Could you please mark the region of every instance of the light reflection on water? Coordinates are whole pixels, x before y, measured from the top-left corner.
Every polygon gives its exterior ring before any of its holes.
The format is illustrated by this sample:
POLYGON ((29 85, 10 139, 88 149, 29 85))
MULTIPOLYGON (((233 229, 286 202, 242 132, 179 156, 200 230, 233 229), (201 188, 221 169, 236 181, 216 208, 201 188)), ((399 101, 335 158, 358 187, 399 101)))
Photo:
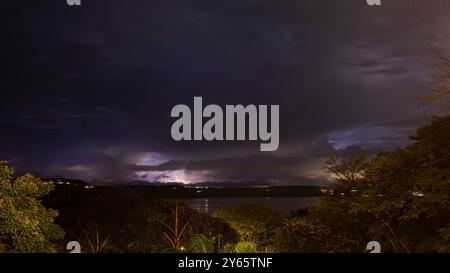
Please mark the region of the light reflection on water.
POLYGON ((258 205, 263 206, 267 206, 280 213, 284 214, 288 214, 289 212, 308 207, 312 207, 316 205, 318 197, 215 197, 213 198, 205 198, 185 199, 184 201, 191 207, 202 213, 208 213, 213 212, 217 210, 226 206, 235 204, 246 203, 258 205))

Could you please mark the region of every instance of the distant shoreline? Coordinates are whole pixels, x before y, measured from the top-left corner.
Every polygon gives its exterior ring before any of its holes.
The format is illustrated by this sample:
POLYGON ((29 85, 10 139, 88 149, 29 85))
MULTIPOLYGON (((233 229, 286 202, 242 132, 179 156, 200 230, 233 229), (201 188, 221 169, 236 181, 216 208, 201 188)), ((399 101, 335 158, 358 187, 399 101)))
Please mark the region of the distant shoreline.
POLYGON ((321 187, 315 186, 254 186, 232 187, 221 187, 171 184, 173 185, 121 185, 117 184, 113 185, 103 185, 95 186, 91 184, 81 183, 77 181, 62 180, 55 183, 56 190, 83 190, 96 192, 100 193, 112 188, 116 189, 120 188, 126 190, 135 192, 148 197, 161 198, 182 198, 187 199, 198 198, 231 197, 317 197, 323 195, 321 187))

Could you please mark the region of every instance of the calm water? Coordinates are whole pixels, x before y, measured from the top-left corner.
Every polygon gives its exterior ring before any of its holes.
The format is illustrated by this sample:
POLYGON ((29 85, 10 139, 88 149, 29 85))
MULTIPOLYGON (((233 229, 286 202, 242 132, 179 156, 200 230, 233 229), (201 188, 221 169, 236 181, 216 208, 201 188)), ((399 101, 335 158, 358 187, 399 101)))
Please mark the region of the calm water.
POLYGON ((207 198, 187 199, 183 200, 191 207, 195 209, 200 212, 205 213, 213 212, 221 208, 229 205, 243 203, 247 203, 270 207, 274 210, 278 212, 283 214, 287 214, 291 211, 297 210, 302 208, 311 207, 315 205, 319 197, 235 197, 237 198, 223 197, 224 198, 218 197, 220 198, 207 198))

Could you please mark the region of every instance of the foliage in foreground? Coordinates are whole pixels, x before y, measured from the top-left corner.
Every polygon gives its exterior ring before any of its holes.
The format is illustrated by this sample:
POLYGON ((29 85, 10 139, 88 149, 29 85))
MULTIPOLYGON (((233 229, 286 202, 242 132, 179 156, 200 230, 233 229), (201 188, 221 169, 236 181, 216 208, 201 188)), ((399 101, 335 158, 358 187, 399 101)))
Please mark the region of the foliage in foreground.
POLYGON ((241 240, 255 242, 260 246, 264 247, 273 244, 273 235, 275 234, 276 230, 282 223, 282 217, 270 208, 251 204, 237 204, 225 207, 213 213, 213 216, 224 220, 230 224, 235 229, 239 232, 241 240))
MULTIPOLYGON (((360 155, 351 158, 331 157, 327 162, 327 169, 334 181, 327 195, 321 197, 318 206, 300 212, 293 216, 284 218, 268 208, 245 204, 235 205, 223 208, 212 215, 199 213, 181 202, 154 199, 141 193, 138 187, 100 187, 87 191, 74 188, 46 198, 46 204, 58 208, 62 215, 57 220, 67 232, 67 241, 76 240, 86 246, 83 251, 100 252, 158 252, 171 251, 250 253, 279 251, 284 252, 364 252, 368 241, 380 241, 383 252, 450 252, 450 116, 435 119, 430 124, 419 129, 409 146, 371 157, 360 155), (170 238, 180 238, 175 245, 163 237, 165 233, 170 238), (171 236, 170 229, 180 231, 171 236)), ((21 252, 41 252, 52 251, 52 241, 60 239, 64 234, 61 228, 53 222, 58 213, 54 210, 45 208, 40 202, 54 187, 29 174, 14 179, 14 170, 1 162, 0 167, 0 243, 9 250, 21 252)))
POLYGON ((177 213, 176 200, 162 200, 150 195, 139 187, 130 186, 108 187, 99 186, 87 191, 82 187, 67 186, 58 188, 56 192, 46 199, 46 203, 52 207, 57 207, 61 215, 58 219, 58 223, 66 230, 66 241, 80 241, 82 248, 82 252, 106 252, 137 253, 174 252, 187 249, 192 236, 196 234, 202 234, 213 243, 215 251, 218 247, 220 236, 220 244, 234 243, 239 240, 239 235, 229 224, 222 220, 199 212, 191 208, 180 200, 177 213), (174 229, 176 220, 178 214, 179 231, 186 226, 182 233, 175 248, 165 234, 172 238, 174 234, 170 229, 174 229))
POLYGON ((190 247, 187 251, 198 253, 211 253, 215 252, 226 253, 274 253, 276 252, 275 248, 271 246, 261 247, 257 246, 256 242, 246 241, 241 241, 237 243, 228 243, 216 250, 213 243, 207 237, 202 234, 196 234, 191 237, 190 243, 190 247))
POLYGON ((54 185, 44 182, 40 179, 30 174, 26 174, 20 177, 14 178, 15 170, 7 165, 6 162, 0 162, 0 239, 2 247, 6 250, 10 250, 16 252, 46 252, 53 251, 52 241, 64 238, 64 232, 61 227, 54 223, 54 218, 58 217, 58 212, 53 209, 48 209, 43 206, 40 199, 52 191, 54 185))
POLYGON ((367 242, 374 240, 381 242, 383 252, 450 252, 450 116, 435 118, 430 124, 419 129, 416 135, 412 137, 413 143, 404 148, 378 154, 371 159, 363 155, 347 158, 332 157, 328 162, 328 170, 335 182, 328 196, 323 197, 319 205, 301 218, 288 219, 281 232, 278 248, 285 251, 306 252, 363 252, 367 242))

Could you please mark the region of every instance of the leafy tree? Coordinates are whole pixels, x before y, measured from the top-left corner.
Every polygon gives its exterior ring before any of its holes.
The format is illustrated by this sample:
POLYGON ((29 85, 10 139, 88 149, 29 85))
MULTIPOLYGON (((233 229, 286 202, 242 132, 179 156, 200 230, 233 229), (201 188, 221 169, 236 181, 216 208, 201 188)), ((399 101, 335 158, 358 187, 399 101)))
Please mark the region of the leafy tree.
POLYGON ((445 56, 440 52, 434 51, 435 56, 436 55, 437 59, 441 61, 443 68, 442 72, 438 76, 436 82, 436 91, 432 94, 422 97, 422 100, 426 103, 443 102, 443 112, 448 114, 450 111, 450 89, 449 85, 450 81, 450 58, 445 56))
MULTIPOLYGON (((357 217, 366 217, 369 224, 367 234, 385 241, 383 249, 399 252, 424 251, 441 251, 449 245, 447 229, 450 223, 450 116, 434 118, 430 124, 419 129, 416 135, 411 138, 414 142, 405 148, 378 154, 372 161, 360 157, 350 160, 331 160, 328 169, 337 182, 334 187, 335 205, 347 207, 348 214, 357 217)), ((342 221, 347 220, 344 216, 342 221)))
POLYGON ((190 242, 190 249, 192 252, 199 253, 213 253, 214 251, 214 246, 210 239, 209 239, 203 234, 195 234, 191 237, 190 242))
POLYGON ((242 241, 236 244, 226 244, 222 250, 223 253, 275 253, 276 251, 274 247, 272 246, 267 246, 260 248, 259 249, 257 245, 255 242, 247 241, 242 241))
POLYGON ((55 224, 54 219, 59 215, 56 210, 45 208, 41 203, 40 198, 47 195, 53 188, 53 184, 44 181, 30 174, 26 174, 20 177, 14 178, 15 170, 9 166, 3 160, 0 164, 0 231, 2 243, 14 251, 21 252, 48 252, 53 250, 52 241, 64 238, 64 232, 61 227, 55 224))
POLYGON ((364 252, 366 243, 373 240, 381 242, 383 252, 450 252, 450 115, 433 119, 431 123, 419 129, 411 138, 413 142, 407 147, 381 153, 370 159, 365 155, 359 155, 349 158, 332 156, 327 162, 327 170, 334 181, 327 196, 323 196, 316 207, 286 220, 282 228, 276 233, 276 246, 280 251, 311 252, 364 252))
POLYGON ((419 129, 416 135, 411 138, 415 142, 404 149, 397 149, 391 152, 379 154, 371 163, 367 171, 366 184, 361 193, 357 209, 366 211, 373 215, 388 233, 391 244, 396 251, 437 251, 444 246, 448 246, 449 242, 442 233, 450 223, 450 116, 434 118, 430 124, 419 129))
POLYGON ((329 253, 336 252, 352 252, 352 247, 355 243, 354 240, 345 238, 341 234, 337 233, 329 226, 323 223, 319 220, 309 216, 305 217, 295 217, 286 219, 282 229, 277 234, 276 247, 281 252, 304 252, 308 253, 321 252, 325 252, 329 253))
POLYGON ((258 243, 258 245, 265 246, 272 244, 274 234, 276 230, 282 223, 282 217, 270 208, 249 204, 238 204, 225 207, 213 213, 213 216, 219 218, 223 219, 239 232, 242 241, 250 241, 258 243))
POLYGON ((368 230, 373 220, 366 212, 353 210, 356 196, 355 191, 365 179, 366 171, 370 161, 367 155, 362 154, 344 158, 334 155, 329 158, 326 162, 326 169, 330 175, 334 182, 329 189, 329 194, 321 197, 317 206, 309 209, 300 211, 284 221, 282 228, 277 230, 275 238, 275 246, 281 252, 362 252, 369 237, 368 230))
POLYGON ((243 242, 240 242, 234 246, 234 253, 258 253, 257 244, 253 242, 245 241, 241 241, 243 242))

